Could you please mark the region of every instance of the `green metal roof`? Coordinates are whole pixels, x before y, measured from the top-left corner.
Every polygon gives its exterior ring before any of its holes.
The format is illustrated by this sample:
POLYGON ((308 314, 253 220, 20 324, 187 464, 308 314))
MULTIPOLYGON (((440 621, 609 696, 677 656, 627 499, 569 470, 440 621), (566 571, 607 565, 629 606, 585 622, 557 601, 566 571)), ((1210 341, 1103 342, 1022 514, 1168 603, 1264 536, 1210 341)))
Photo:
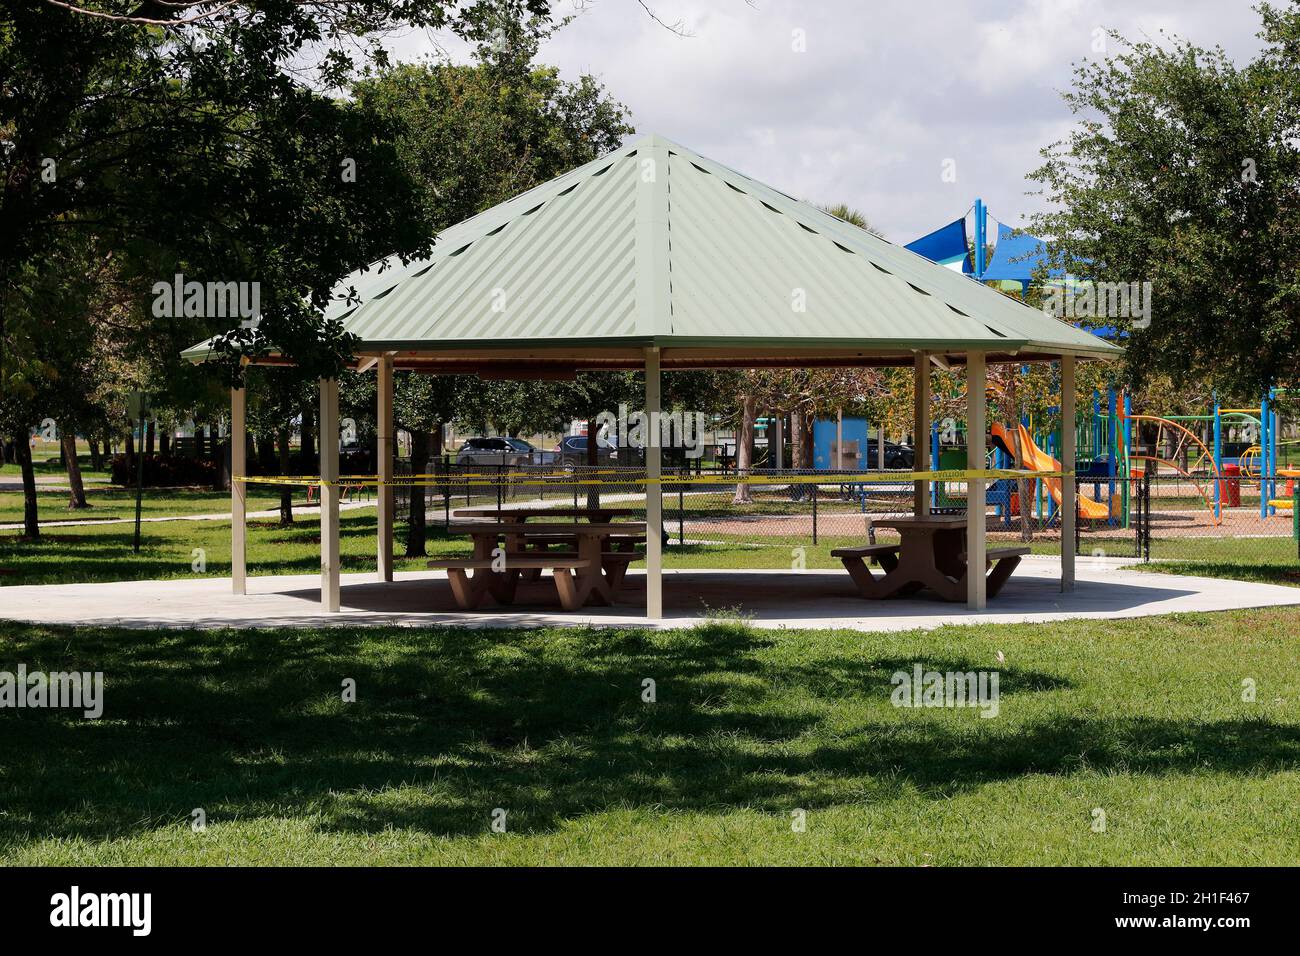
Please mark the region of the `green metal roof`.
MULTIPOLYGON (((430 258, 403 265, 393 259, 345 277, 327 314, 341 317, 367 350, 525 349, 543 351, 610 346, 644 346, 745 349, 831 349, 1068 354, 1114 358, 1120 348, 656 135, 649 135, 443 231, 430 258), (350 286, 361 300, 342 301, 350 286)), ((201 361, 208 349, 204 342, 184 354, 201 361)))

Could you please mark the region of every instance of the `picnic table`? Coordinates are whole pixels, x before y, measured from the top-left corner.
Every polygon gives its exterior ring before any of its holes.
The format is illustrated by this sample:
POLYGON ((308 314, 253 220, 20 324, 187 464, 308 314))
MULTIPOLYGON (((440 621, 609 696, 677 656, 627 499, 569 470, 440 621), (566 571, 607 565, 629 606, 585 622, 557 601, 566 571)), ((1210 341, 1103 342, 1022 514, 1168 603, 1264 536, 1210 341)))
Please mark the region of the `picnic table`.
POLYGON ((551 569, 562 604, 569 611, 588 603, 612 604, 626 574, 628 563, 641 557, 634 549, 613 547, 644 537, 646 524, 633 522, 533 523, 519 522, 479 522, 449 526, 449 533, 469 535, 473 543, 473 553, 469 559, 448 559, 428 562, 430 567, 447 569, 458 604, 467 610, 477 606, 486 594, 490 594, 501 604, 512 602, 516 584, 521 574, 551 569), (530 544, 553 544, 558 539, 575 544, 576 549, 558 553, 530 550, 530 544), (504 568, 494 554, 504 538, 504 568))
POLYGON ((615 516, 628 515, 640 513, 641 509, 626 507, 598 507, 567 507, 549 508, 545 507, 517 508, 467 508, 457 509, 454 515, 458 518, 492 518, 502 521, 517 519, 522 522, 532 518, 583 518, 595 523, 611 523, 615 516))
MULTIPOLYGON (((873 519, 874 526, 898 530, 900 537, 899 545, 879 544, 833 550, 831 555, 839 557, 863 596, 872 599, 881 599, 929 589, 947 601, 965 601, 968 568, 965 538, 967 519, 964 515, 932 515, 873 519), (865 563, 874 560, 885 572, 877 578, 865 563)), ((987 595, 990 599, 998 594, 1024 555, 1031 551, 1027 546, 986 549, 987 595)))

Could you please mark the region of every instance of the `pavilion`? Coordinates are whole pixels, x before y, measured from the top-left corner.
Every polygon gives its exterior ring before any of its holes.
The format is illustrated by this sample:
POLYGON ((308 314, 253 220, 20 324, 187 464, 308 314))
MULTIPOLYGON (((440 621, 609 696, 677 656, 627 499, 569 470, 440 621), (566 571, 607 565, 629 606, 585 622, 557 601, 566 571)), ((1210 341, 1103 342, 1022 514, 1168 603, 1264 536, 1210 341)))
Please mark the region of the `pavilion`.
MULTIPOLYGON (((382 581, 392 581, 393 497, 393 373, 395 369, 501 378, 565 378, 580 371, 645 370, 645 411, 659 412, 662 371, 709 368, 911 366, 916 378, 915 434, 930 433, 930 367, 965 366, 968 385, 968 470, 985 471, 986 365, 1060 361, 1062 421, 1074 421, 1076 361, 1117 358, 1120 348, 652 133, 444 231, 427 260, 378 262, 343 279, 328 313, 361 339, 355 367, 378 375, 378 572, 382 581)), ((320 441, 322 608, 337 612, 340 602, 338 443, 320 441)), ((971 567, 985 566, 986 477, 968 479, 967 560, 971 567)), ((235 594, 246 593, 246 483, 232 480, 232 581, 235 594)), ((1062 537, 1073 541, 1075 517, 1074 430, 1062 428, 1062 537)), ((662 524, 660 448, 652 442, 646 450, 646 523, 652 529, 662 524)), ((662 617, 662 540, 647 534, 647 617, 662 617)), ((232 477, 245 477, 245 391, 232 389, 232 477)), ((320 382, 320 435, 338 434, 338 381, 320 382)), ((985 607, 985 576, 968 574, 967 607, 985 607)), ((1074 587, 1074 549, 1062 547, 1061 588, 1074 587)), ((929 482, 916 481, 915 513, 929 513, 929 482)), ((928 442, 917 442, 915 469, 930 470, 928 442)), ((210 354, 206 341, 182 353, 197 363, 210 354)))

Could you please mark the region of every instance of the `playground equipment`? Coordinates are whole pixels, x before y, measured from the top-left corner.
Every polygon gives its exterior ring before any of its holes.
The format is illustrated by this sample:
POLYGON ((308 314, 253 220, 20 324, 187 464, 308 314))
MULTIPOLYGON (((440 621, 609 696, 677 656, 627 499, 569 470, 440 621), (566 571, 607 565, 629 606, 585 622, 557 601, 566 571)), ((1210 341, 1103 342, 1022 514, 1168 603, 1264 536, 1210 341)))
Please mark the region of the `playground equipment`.
POLYGON ((1150 422, 1156 425, 1156 439, 1152 448, 1170 447, 1169 458, 1136 453, 1132 450, 1131 441, 1126 442, 1125 451, 1129 474, 1145 472, 1147 462, 1153 466, 1153 473, 1157 474, 1160 467, 1165 466, 1191 481, 1208 508, 1213 511, 1215 524, 1220 524, 1222 520, 1220 503, 1222 471, 1219 461, 1201 439, 1175 419, 1157 416, 1132 414, 1126 410, 1125 416, 1126 422, 1150 422), (1206 463, 1212 470, 1215 501, 1211 502, 1209 488, 1201 482, 1197 474, 1206 463), (1179 464, 1180 459, 1190 460, 1186 455, 1190 448, 1198 448, 1201 452, 1194 462, 1185 467, 1179 464), (1135 469, 1132 462, 1144 462, 1142 469, 1135 469), (1167 440, 1165 431, 1172 431, 1174 440, 1167 440))
MULTIPOLYGON (((1095 393, 1090 417, 1084 409, 1076 425, 1077 477, 1081 485, 1092 483, 1094 503, 1105 507, 1108 519, 1128 528, 1131 477, 1168 470, 1192 482, 1218 525, 1226 507, 1235 507, 1242 479, 1259 483, 1261 518, 1292 508, 1293 494, 1279 495, 1280 448, 1300 440, 1282 441, 1276 399, 1288 389, 1275 386, 1264 394, 1257 408, 1222 408, 1216 395, 1209 415, 1134 414, 1129 397, 1109 388, 1104 409, 1101 394, 1095 393), (1134 445, 1135 424, 1139 432, 1156 432, 1152 446, 1134 445), (1202 423, 1214 440, 1196 435, 1193 422, 1202 423)), ((988 255, 990 211, 978 197, 965 215, 906 245, 910 250, 980 281, 1026 296, 1035 277, 1045 273, 1050 285, 1069 285, 1073 280, 1051 266, 1043 240, 996 221, 996 244, 988 255)), ((1021 424, 1037 454, 1024 456, 1052 461, 1056 434, 1035 434, 1033 422, 1027 419, 1021 424)), ((988 489, 988 499, 1008 521, 1013 500, 1009 491, 998 483, 988 489)), ((931 461, 943 469, 946 452, 941 446, 936 428, 932 438, 931 461)), ((1035 509, 1043 517, 1043 489, 1051 490, 1046 483, 1035 483, 1035 509)), ((1021 460, 1012 453, 1019 441, 1008 441, 1005 449, 995 449, 995 457, 1021 460)), ((1103 337, 1124 337, 1122 328, 1094 330, 1103 337)), ((945 504, 943 485, 935 485, 935 504, 945 504)), ((994 467, 1005 467, 1006 462, 996 459, 994 467)), ((1049 505, 1047 519, 1054 513, 1049 505)))
MULTIPOLYGON (((1004 425, 995 423, 990 426, 993 441, 1003 453, 1012 457, 1018 467, 1034 471, 1059 471, 1063 468, 1057 459, 1039 448, 1024 425, 1018 424, 1014 434, 1004 425)), ((1112 519, 1115 506, 1119 499, 1112 497, 1110 505, 1081 494, 1077 494, 1078 512, 1081 517, 1091 520, 1112 519)), ((1057 509, 1061 506, 1062 487, 1060 478, 1038 478, 1048 491, 1057 509)))
MULTIPOLYGON (((1260 517, 1267 517, 1288 506, 1291 499, 1277 496, 1277 479, 1281 474, 1279 452, 1283 445, 1295 443, 1280 440, 1282 422, 1276 410, 1276 398, 1287 390, 1273 387, 1263 396, 1259 407, 1233 408, 1221 406, 1216 395, 1209 415, 1132 416, 1125 402, 1125 414, 1127 420, 1155 422, 1158 429, 1180 428, 1188 437, 1179 439, 1173 459, 1151 456, 1129 455, 1134 460, 1148 459, 1173 468, 1184 476, 1197 480, 1202 496, 1213 510, 1217 523, 1222 517, 1224 507, 1232 505, 1226 484, 1243 478, 1260 482, 1260 517), (1183 422, 1208 423, 1212 430, 1212 449, 1186 427, 1183 422), (1189 443, 1200 450, 1195 460, 1189 459, 1186 468, 1175 463, 1189 443), (1199 484, 1201 474, 1213 485, 1208 491, 1199 484)), ((1156 448, 1165 443, 1165 435, 1158 431, 1156 448)), ((1131 438, 1124 443, 1131 450, 1131 438)))

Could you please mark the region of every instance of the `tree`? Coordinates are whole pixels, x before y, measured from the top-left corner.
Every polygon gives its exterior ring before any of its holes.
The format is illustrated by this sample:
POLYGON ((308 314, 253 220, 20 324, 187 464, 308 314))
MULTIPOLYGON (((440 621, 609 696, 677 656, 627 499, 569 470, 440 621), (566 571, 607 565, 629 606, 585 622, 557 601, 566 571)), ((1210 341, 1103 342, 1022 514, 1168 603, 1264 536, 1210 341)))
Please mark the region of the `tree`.
MULTIPOLYGON (((539 42, 550 33, 546 23, 506 20, 506 34, 499 42, 481 45, 475 65, 425 64, 397 66, 353 85, 357 108, 395 132, 392 146, 405 175, 416 186, 420 217, 440 230, 614 149, 633 129, 625 121, 625 107, 610 98, 599 83, 586 75, 571 83, 561 80, 555 68, 534 64, 539 42)), ((405 426, 412 431, 413 455, 422 462, 428 454, 430 429, 440 440, 442 424, 454 420, 463 425, 514 434, 559 428, 568 417, 595 415, 628 397, 627 375, 581 375, 576 382, 482 381, 469 388, 454 378, 437 385, 401 384, 405 426)), ((408 553, 424 553, 423 511, 413 494, 408 553)))
POLYGON ((832 216, 864 230, 878 237, 883 238, 883 234, 870 224, 865 214, 843 202, 819 207, 823 211, 832 216))
MULTIPOLYGON (((1163 372, 1180 384, 1199 378, 1225 389, 1256 395, 1271 384, 1294 379, 1300 370, 1300 87, 1300 6, 1292 2, 1282 9, 1260 4, 1265 51, 1243 66, 1234 65, 1220 49, 1204 50, 1176 37, 1164 46, 1110 36, 1121 50, 1114 56, 1076 66, 1073 88, 1063 95, 1080 122, 1066 138, 1043 149, 1044 164, 1031 174, 1055 208, 1035 219, 1035 231, 1054 237, 1049 246, 1055 264, 1086 280, 1116 283, 1151 282, 1153 301, 1149 327, 1127 326, 1125 378, 1136 386, 1163 372)), ((1117 325, 1114 317, 1098 317, 1092 325, 1117 325)))
MULTIPOLYGON (((411 434, 411 475, 424 474, 431 460, 435 460, 442 452, 441 444, 443 425, 454 418, 466 392, 473 388, 473 379, 468 376, 426 375, 414 372, 398 372, 394 378, 394 416, 396 425, 411 434)), ((406 557, 425 555, 426 522, 424 485, 414 483, 411 488, 407 539, 405 545, 406 557)))
POLYGON ((379 257, 426 252, 432 234, 392 153, 382 119, 321 93, 342 88, 364 67, 387 64, 382 35, 398 25, 451 31, 481 44, 547 27, 549 0, 517 0, 464 4, 449 0, 236 0, 222 4, 166 3, 161 0, 7 3, 0 18, 0 185, 4 231, 0 239, 0 277, 41 255, 53 234, 70 227, 91 228, 138 261, 137 278, 147 283, 172 276, 156 266, 178 264, 206 280, 258 282, 262 287, 261 326, 216 338, 229 378, 239 378, 239 356, 278 348, 318 378, 337 373, 350 356, 352 343, 339 324, 321 318, 337 277, 379 257))
MULTIPOLYGON (((273 434, 278 452, 276 464, 281 475, 292 475, 290 440, 295 423, 303 406, 312 402, 317 383, 307 381, 299 370, 289 367, 265 367, 249 371, 246 380, 248 398, 247 421, 249 431, 255 434, 273 434)), ((292 502, 293 487, 286 485, 280 488, 280 523, 285 526, 293 522, 292 502)))

